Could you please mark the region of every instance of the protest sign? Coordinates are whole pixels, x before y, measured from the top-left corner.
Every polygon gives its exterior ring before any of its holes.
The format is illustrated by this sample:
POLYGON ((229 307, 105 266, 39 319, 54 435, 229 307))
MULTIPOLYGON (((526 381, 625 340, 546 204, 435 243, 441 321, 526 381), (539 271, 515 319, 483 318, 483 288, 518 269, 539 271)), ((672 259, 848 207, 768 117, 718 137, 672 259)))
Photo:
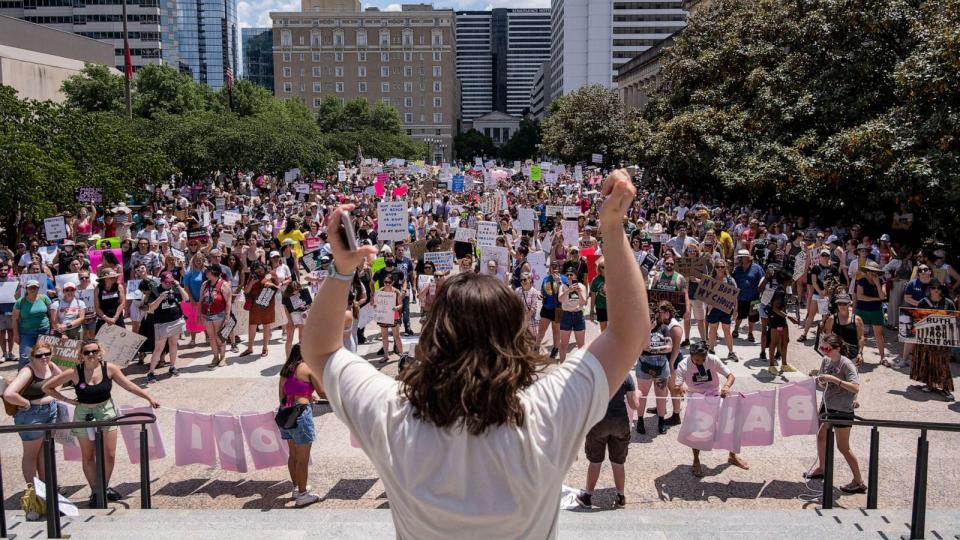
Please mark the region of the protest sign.
POLYGON ((520 230, 529 231, 533 231, 535 228, 535 223, 537 219, 535 210, 531 208, 520 208, 518 211, 520 230))
POLYGON ((497 266, 497 278, 504 279, 509 268, 509 253, 507 248, 498 246, 480 246, 480 255, 481 273, 488 274, 487 263, 492 260, 496 262, 497 266))
POLYGON ((378 240, 398 240, 403 241, 408 240, 410 235, 408 231, 408 211, 407 204, 405 200, 399 201, 381 201, 378 205, 377 219, 378 223, 377 236, 378 240))
POLYGON ((478 246, 493 246, 496 244, 497 228, 497 224, 492 221, 477 221, 477 231, 476 238, 478 246))
POLYGON ((656 311, 656 307, 660 302, 665 301, 670 302, 679 313, 686 309, 686 299, 683 291, 670 291, 664 290, 652 289, 648 291, 648 303, 652 314, 656 311))
MULTIPOLYGON (((123 252, 119 249, 104 249, 102 250, 92 250, 88 252, 91 272, 95 273, 100 266, 105 252, 111 252, 121 267, 123 266, 123 252)), ((121 280, 122 282, 122 275, 121 280)))
POLYGON ((234 234, 226 232, 221 232, 219 236, 218 246, 226 248, 232 248, 235 240, 234 234))
POLYGON ((562 208, 562 217, 565 219, 571 219, 576 220, 580 215, 580 207, 575 205, 564 205, 562 208))
POLYGON ((56 365, 66 368, 71 368, 77 365, 80 361, 79 356, 80 356, 81 340, 75 339, 62 338, 51 335, 39 335, 37 341, 38 344, 44 344, 50 347, 52 352, 51 359, 56 365))
POLYGON ((217 197, 215 200, 215 209, 221 212, 225 210, 225 207, 226 201, 224 197, 217 197))
POLYGON ((22 290, 21 293, 25 295, 26 289, 26 284, 33 279, 39 283, 39 295, 46 295, 48 288, 48 278, 46 274, 40 273, 34 274, 20 274, 20 282, 22 286, 22 290))
POLYGON ((795 281, 799 280, 805 274, 806 268, 806 251, 801 251, 795 256, 794 270, 792 278, 795 281))
POLYGON ((816 379, 810 378, 797 383, 784 385, 778 388, 778 419, 780 423, 780 430, 783 437, 798 435, 811 435, 817 433, 819 426, 816 397, 816 379))
POLYGON ((569 246, 575 246, 579 247, 579 230, 577 221, 569 220, 562 221, 562 232, 564 245, 569 246))
POLYGON ((303 252, 306 254, 319 250, 322 245, 322 239, 318 237, 309 237, 304 240, 303 252))
POLYGON ((960 347, 960 311, 914 308, 900 308, 898 333, 900 342, 927 345, 949 347, 960 347))
POLYGON ((126 300, 143 300, 143 292, 139 290, 140 283, 143 281, 140 279, 130 279, 126 285, 126 300))
POLYGON ((48 266, 52 264, 53 260, 56 256, 58 249, 56 245, 51 245, 49 246, 43 246, 38 248, 38 252, 44 264, 48 266))
POLYGON ((19 281, 4 281, 0 283, 0 304, 13 304, 16 300, 16 292, 19 286, 19 281))
POLYGON ((539 287, 539 285, 548 274, 546 263, 546 253, 542 251, 533 251, 528 254, 526 259, 531 268, 531 272, 533 275, 533 282, 535 287, 539 287))
POLYGON ((64 217, 62 216, 57 216, 44 219, 45 235, 46 239, 51 242, 61 240, 67 238, 67 229, 64 217))
POLYGON ((535 165, 530 168, 530 176, 531 180, 536 181, 540 181, 542 178, 542 170, 539 165, 535 165))
POLYGON ((418 284, 417 286, 418 290, 422 289, 428 285, 434 282, 434 277, 431 275, 426 275, 420 274, 422 275, 418 275, 418 284))
POLYGON ((546 217, 551 218, 555 218, 557 214, 562 214, 562 206, 558 205, 546 205, 545 209, 546 217))
POLYGON ((676 271, 687 278, 700 279, 706 274, 707 264, 710 259, 710 255, 702 255, 698 257, 692 257, 684 256, 676 260, 676 271))
POLYGON ((582 182, 583 180, 583 175, 582 166, 578 165, 577 164, 574 168, 573 179, 578 182, 582 182))
POLYGON ((464 175, 456 175, 452 177, 451 191, 453 192, 462 193, 464 190, 464 175))
POLYGON ((429 262, 433 263, 435 270, 449 272, 453 270, 455 258, 453 251, 440 251, 438 252, 428 252, 423 254, 424 263, 429 262))
POLYGON ((121 243, 121 239, 118 237, 110 237, 101 239, 96 242, 96 249, 116 249, 120 248, 121 243))
POLYGON ((476 239, 476 231, 473 229, 465 227, 458 227, 455 232, 454 240, 457 242, 468 242, 472 241, 476 239))
POLYGON ((229 319, 226 320, 221 328, 218 332, 218 334, 222 340, 227 341, 231 333, 236 329, 238 325, 238 321, 235 314, 231 312, 229 319))
POLYGON ((175 258, 182 262, 185 262, 185 253, 181 250, 174 248, 170 247, 170 251, 174 258, 175 258))
POLYGON ((697 299, 702 301, 707 305, 713 308, 716 308, 725 313, 734 313, 737 307, 737 299, 739 290, 735 285, 722 282, 708 276, 704 276, 701 281, 697 291, 697 299))
POLYGON ((379 324, 393 325, 395 322, 396 293, 388 291, 381 291, 376 292, 375 299, 375 310, 374 319, 379 324))
POLYGON ((266 308, 270 307, 272 301, 276 293, 276 289, 269 287, 264 287, 257 296, 254 300, 254 302, 257 306, 266 308))
POLYGON ((196 241, 202 244, 208 242, 208 233, 206 228, 195 228, 187 231, 187 236, 188 240, 196 241))
POLYGON ((239 212, 229 211, 224 211, 221 216, 223 225, 227 227, 232 227, 241 220, 241 216, 239 212))
POLYGON ((103 193, 103 189, 99 187, 78 187, 74 190, 77 201, 81 203, 98 204, 102 203, 103 193))
MULTIPOLYGON (((66 283, 70 282, 76 285, 79 284, 79 273, 70 273, 68 274, 60 274, 55 277, 55 286, 58 291, 62 291, 63 287, 66 283)), ((92 306, 87 306, 87 309, 92 309, 92 306)))
POLYGON ((372 303, 369 303, 360 308, 359 312, 358 321, 358 328, 365 328, 368 324, 374 320, 375 316, 375 309, 372 303))
POLYGON ((310 185, 306 183, 296 183, 294 186, 295 192, 299 194, 309 194, 310 190, 310 185))
POLYGON ((284 182, 290 182, 300 177, 300 168, 293 168, 285 172, 284 177, 284 182))
POLYGON ((134 358, 145 341, 146 337, 132 331, 116 325, 105 324, 101 327, 96 336, 104 352, 104 359, 121 367, 128 365, 134 358))
POLYGON ((603 162, 603 154, 594 153, 591 155, 591 159, 592 163, 598 164, 602 164, 603 162))
POLYGON ((557 173, 553 172, 545 172, 543 174, 545 182, 549 184, 556 184, 558 179, 558 177, 557 173))

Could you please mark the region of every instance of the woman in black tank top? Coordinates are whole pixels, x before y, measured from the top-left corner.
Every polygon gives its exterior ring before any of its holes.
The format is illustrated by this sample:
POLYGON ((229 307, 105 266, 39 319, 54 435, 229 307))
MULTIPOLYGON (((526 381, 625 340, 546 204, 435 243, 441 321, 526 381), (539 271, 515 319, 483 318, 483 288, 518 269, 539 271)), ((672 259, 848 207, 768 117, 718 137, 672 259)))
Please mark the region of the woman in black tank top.
MULTIPOLYGON (((148 401, 151 407, 157 408, 161 405, 147 393, 125 376, 117 365, 107 362, 103 357, 104 350, 96 340, 87 340, 80 348, 80 364, 49 379, 41 386, 44 392, 60 401, 75 405, 73 422, 110 421, 118 415, 111 396, 114 383, 131 393, 148 401), (72 382, 78 399, 70 399, 60 393, 59 387, 68 381, 72 382)), ((107 501, 100 501, 96 495, 95 446, 95 429, 81 428, 71 430, 80 443, 83 462, 83 471, 93 494, 90 498, 91 507, 105 507, 107 501)), ((108 485, 114 468, 117 442, 117 426, 102 426, 105 463, 105 480, 108 485)), ((116 501, 122 497, 112 488, 106 488, 107 500, 116 501)))
POLYGON ((119 283, 117 272, 109 268, 100 276, 94 292, 95 311, 97 315, 96 331, 98 331, 105 324, 111 324, 124 327, 123 314, 126 297, 124 289, 119 283))
POLYGON ((863 321, 860 317, 854 314, 851 308, 852 300, 849 295, 843 294, 837 296, 835 300, 838 310, 837 315, 832 315, 824 321, 822 335, 833 333, 837 334, 845 344, 845 350, 843 355, 855 361, 858 367, 862 364, 863 360, 862 354, 864 343, 863 321))

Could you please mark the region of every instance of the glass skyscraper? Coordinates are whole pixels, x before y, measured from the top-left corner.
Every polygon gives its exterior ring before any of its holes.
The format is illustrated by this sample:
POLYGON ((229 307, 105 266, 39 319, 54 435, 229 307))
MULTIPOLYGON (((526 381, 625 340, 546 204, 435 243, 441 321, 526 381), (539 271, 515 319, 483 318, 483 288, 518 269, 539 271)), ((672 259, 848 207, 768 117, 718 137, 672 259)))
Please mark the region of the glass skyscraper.
POLYGON ((227 68, 231 70, 235 79, 239 71, 238 44, 239 40, 236 7, 236 0, 176 0, 178 61, 180 69, 189 72, 196 81, 218 89, 225 85, 227 68))
POLYGON ((243 64, 242 78, 266 89, 273 93, 274 89, 273 37, 272 28, 267 27, 263 28, 241 28, 243 64))

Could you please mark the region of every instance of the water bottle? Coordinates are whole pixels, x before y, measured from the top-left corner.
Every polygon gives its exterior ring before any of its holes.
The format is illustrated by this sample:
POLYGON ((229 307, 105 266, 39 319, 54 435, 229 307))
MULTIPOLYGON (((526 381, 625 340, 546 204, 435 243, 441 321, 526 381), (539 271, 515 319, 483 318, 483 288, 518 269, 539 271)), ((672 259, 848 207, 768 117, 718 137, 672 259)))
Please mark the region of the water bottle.
MULTIPOLYGON (((88 438, 91 442, 95 441, 96 428, 91 427, 86 428, 87 432, 88 438)), ((93 413, 88 413, 85 417, 85 421, 90 422, 95 420, 93 413)))

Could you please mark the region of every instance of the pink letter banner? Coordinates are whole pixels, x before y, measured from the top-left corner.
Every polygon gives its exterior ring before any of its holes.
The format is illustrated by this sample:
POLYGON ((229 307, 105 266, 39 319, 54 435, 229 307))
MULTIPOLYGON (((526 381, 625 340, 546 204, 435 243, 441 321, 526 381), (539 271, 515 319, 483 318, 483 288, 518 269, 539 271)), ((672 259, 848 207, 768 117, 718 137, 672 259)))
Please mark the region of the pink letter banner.
MULTIPOLYGON (((139 433, 141 428, 140 425, 126 425, 119 428, 130 460, 132 464, 140 464, 140 459, 139 447, 140 437, 139 433)), ((165 450, 158 425, 155 423, 145 425, 148 431, 148 457, 151 461, 164 458, 166 455, 165 450)), ((151 413, 154 411, 149 407, 141 407, 137 408, 121 409, 119 414, 144 413, 151 413)))
POLYGON ((720 398, 716 396, 710 396, 703 399, 695 399, 688 401, 687 407, 678 437, 678 441, 692 448, 705 451, 713 449, 716 432, 717 421, 720 411, 720 398))
POLYGON ((188 410, 177 410, 175 418, 175 463, 179 466, 194 464, 202 464, 212 467, 216 466, 216 446, 213 427, 213 416, 209 414, 204 414, 188 410))
POLYGON ((819 424, 817 416, 816 395, 816 384, 815 379, 811 378, 801 382, 780 387, 778 394, 778 414, 781 435, 785 437, 797 435, 805 435, 816 434, 819 428, 819 424))
POLYGON ((275 413, 271 412, 253 414, 246 414, 239 416, 245 440, 250 452, 256 470, 273 467, 286 466, 288 457, 287 445, 282 439, 274 418, 275 413))
POLYGON ((218 456, 221 468, 228 471, 246 473, 247 469, 240 420, 235 416, 228 413, 219 413, 212 416, 218 456))
POLYGON ((765 446, 772 445, 774 441, 774 418, 776 394, 776 389, 747 394, 740 403, 737 418, 737 427, 740 434, 740 445, 745 446, 765 446))

